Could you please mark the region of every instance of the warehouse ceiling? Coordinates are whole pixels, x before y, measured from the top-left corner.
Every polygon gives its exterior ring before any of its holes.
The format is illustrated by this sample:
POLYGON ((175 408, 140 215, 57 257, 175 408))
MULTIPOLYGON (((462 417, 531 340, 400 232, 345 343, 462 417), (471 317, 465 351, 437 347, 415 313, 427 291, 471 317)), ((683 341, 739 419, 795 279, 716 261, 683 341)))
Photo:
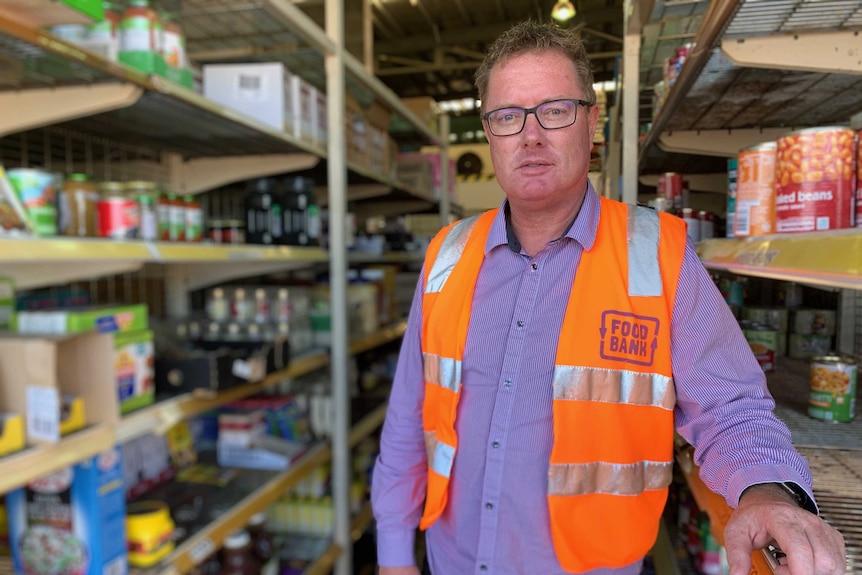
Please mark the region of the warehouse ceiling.
MULTIPOLYGON (((345 46, 358 59, 364 63, 363 34, 369 27, 373 33, 373 55, 371 63, 374 73, 400 97, 430 96, 439 101, 476 96, 472 76, 490 42, 513 23, 526 19, 549 21, 555 0, 370 0, 371 26, 364 25, 362 0, 344 0, 345 46)), ((322 60, 316 51, 306 47, 273 17, 277 0, 158 0, 156 4, 174 14, 187 35, 187 48, 194 63, 240 60, 281 60, 289 68, 317 85, 325 83, 322 60)), ((566 24, 579 30, 592 58, 596 80, 613 79, 615 58, 621 54, 623 29, 622 0, 573 0, 577 15, 566 24)), ((293 0, 295 4, 322 27, 324 22, 324 0, 293 0)))

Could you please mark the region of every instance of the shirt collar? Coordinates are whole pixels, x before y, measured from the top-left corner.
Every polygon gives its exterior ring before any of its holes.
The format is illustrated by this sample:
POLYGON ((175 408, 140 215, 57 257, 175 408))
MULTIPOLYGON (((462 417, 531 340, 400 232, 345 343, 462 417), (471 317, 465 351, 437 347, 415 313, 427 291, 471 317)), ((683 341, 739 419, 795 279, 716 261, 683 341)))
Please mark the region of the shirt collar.
MULTIPOLYGON (((562 236, 577 241, 585 251, 590 250, 595 241, 599 219, 600 207, 599 199, 592 185, 588 180, 586 193, 581 208, 566 233, 562 236)), ((511 226, 508 200, 504 199, 495 218, 486 241, 485 253, 498 246, 505 245, 515 252, 520 254, 521 246, 511 226)))

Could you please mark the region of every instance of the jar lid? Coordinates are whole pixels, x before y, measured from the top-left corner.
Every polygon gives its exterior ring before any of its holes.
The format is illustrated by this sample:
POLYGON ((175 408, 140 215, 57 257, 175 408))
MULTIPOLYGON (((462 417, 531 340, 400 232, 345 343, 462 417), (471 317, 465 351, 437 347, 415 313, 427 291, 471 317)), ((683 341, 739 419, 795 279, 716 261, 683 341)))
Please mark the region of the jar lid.
POLYGON ((226 549, 239 549, 249 545, 251 541, 249 533, 244 530, 238 530, 229 534, 224 541, 223 546, 226 549))
POLYGON ((126 190, 138 190, 151 191, 156 189, 156 183, 151 181, 129 181, 125 183, 126 190))
POLYGON ((119 182, 108 181, 104 182, 99 182, 98 187, 102 192, 109 193, 120 193, 123 191, 124 187, 123 183, 119 182))
MULTIPOLYGON (((248 524, 251 526, 256 526, 264 524, 266 522, 267 516, 265 511, 261 511, 253 515, 249 520, 248 524)), ((254 327, 258 327, 256 325, 252 324, 254 327)))

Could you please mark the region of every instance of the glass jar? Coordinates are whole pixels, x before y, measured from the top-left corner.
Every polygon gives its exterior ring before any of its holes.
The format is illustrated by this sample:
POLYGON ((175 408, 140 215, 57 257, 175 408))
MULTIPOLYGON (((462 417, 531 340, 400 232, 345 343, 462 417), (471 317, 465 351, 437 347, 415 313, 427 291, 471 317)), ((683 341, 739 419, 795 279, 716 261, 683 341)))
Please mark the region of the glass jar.
POLYGON ((150 241, 157 239, 157 215, 155 202, 157 197, 157 187, 155 182, 135 180, 131 181, 125 183, 124 188, 126 195, 137 205, 139 223, 137 238, 150 241))
POLYGON ((184 229, 185 241, 192 242, 199 242, 202 240, 203 226, 203 212, 200 202, 194 196, 188 195, 183 198, 185 218, 185 224, 184 229))
POLYGON ((60 231, 62 235, 81 237, 94 237, 98 236, 97 221, 97 206, 99 199, 98 188, 86 173, 72 173, 66 178, 60 196, 60 231))
POLYGON ((139 213, 137 203, 126 194, 124 184, 117 182, 101 182, 99 185, 100 199, 98 203, 98 225, 100 237, 116 239, 132 239, 138 237, 139 227, 139 213))
POLYGON ((221 561, 222 575, 260 575, 261 570, 259 561, 254 557, 252 540, 248 532, 244 530, 239 530, 228 535, 223 544, 221 561))
POLYGON ((261 566, 261 575, 276 575, 278 572, 278 556, 273 542, 266 530, 266 512, 259 512, 251 517, 248 524, 247 529, 252 540, 253 553, 261 566))

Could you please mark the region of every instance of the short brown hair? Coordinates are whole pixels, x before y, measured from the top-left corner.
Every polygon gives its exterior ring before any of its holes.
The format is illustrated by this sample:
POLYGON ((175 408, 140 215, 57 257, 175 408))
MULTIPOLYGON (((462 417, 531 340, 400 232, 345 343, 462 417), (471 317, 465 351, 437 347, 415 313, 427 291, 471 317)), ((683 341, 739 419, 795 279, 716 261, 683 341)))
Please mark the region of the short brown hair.
POLYGON ((527 20, 514 25, 495 40, 490 47, 482 63, 475 72, 475 84, 478 90, 478 96, 482 103, 482 113, 484 111, 490 74, 494 66, 522 53, 554 50, 569 58, 573 63, 577 77, 585 94, 585 98, 594 104, 596 97, 593 85, 593 76, 587 52, 578 34, 569 29, 562 28, 552 23, 543 23, 527 20))

